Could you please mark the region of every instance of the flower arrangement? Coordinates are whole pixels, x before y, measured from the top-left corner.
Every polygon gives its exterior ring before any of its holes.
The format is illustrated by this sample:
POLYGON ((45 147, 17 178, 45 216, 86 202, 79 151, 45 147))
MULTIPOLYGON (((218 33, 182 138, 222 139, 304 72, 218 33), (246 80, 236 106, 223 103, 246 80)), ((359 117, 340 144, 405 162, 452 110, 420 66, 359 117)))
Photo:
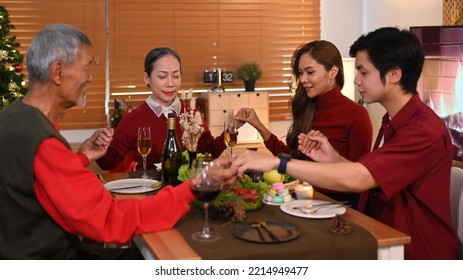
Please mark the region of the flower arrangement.
POLYGON ((204 130, 202 117, 200 112, 196 108, 196 98, 192 96, 193 92, 191 88, 188 93, 180 92, 181 98, 189 103, 189 108, 184 107, 184 112, 181 113, 179 117, 180 118, 179 122, 183 130, 182 138, 182 142, 188 151, 195 152, 197 151, 198 143, 200 137, 204 130))

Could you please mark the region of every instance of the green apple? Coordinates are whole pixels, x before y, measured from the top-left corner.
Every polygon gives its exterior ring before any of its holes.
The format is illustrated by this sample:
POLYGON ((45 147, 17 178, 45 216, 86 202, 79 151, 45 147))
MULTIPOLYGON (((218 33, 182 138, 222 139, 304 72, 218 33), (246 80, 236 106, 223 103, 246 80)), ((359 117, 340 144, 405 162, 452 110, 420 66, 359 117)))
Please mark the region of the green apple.
POLYGON ((284 176, 283 174, 278 173, 278 171, 276 170, 272 170, 263 173, 263 178, 266 183, 270 185, 271 185, 276 182, 283 182, 285 177, 284 176))

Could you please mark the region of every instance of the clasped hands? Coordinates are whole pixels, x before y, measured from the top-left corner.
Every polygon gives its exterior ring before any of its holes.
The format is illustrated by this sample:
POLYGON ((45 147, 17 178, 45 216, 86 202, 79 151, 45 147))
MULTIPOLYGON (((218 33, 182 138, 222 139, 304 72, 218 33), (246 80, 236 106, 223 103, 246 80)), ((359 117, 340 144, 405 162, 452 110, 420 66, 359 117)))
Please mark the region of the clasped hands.
MULTIPOLYGON (((335 162, 346 161, 330 144, 327 137, 320 132, 315 130, 312 130, 306 134, 302 133, 298 137, 299 150, 316 162, 335 162)), ((280 162, 278 157, 266 155, 255 151, 247 150, 236 155, 232 160, 231 168, 237 168, 237 175, 243 181, 245 172, 250 171, 265 172, 273 169, 277 169, 280 162)))
POLYGON ((302 152, 302 153, 316 162, 337 162, 343 159, 331 145, 327 137, 318 130, 310 130, 307 134, 301 133, 298 137, 298 150, 302 152))
MULTIPOLYGON (((244 180, 244 172, 251 170, 261 172, 265 172, 277 168, 279 163, 279 158, 272 156, 264 155, 260 153, 247 150, 231 157, 219 158, 214 161, 221 168, 215 169, 211 169, 207 175, 222 182, 225 190, 236 184, 240 180, 244 180)), ((343 159, 330 144, 327 137, 317 130, 312 130, 305 134, 301 133, 298 137, 298 149, 304 154, 317 162, 335 162, 343 159)), ((105 154, 112 140, 113 134, 113 130, 109 128, 102 128, 95 131, 92 136, 83 143, 78 151, 83 153, 91 160, 97 159, 105 154)), ((253 110, 239 112, 245 117, 253 119, 255 114, 253 110)))

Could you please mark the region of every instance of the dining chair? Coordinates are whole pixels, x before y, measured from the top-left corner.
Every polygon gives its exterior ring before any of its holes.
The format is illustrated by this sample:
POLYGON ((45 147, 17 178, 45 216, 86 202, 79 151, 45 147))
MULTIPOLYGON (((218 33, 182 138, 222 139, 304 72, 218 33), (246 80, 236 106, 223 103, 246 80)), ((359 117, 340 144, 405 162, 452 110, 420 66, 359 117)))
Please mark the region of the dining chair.
POLYGON ((463 169, 456 167, 452 167, 451 173, 450 194, 451 217, 453 225, 457 232, 460 240, 460 260, 463 255, 463 249, 461 245, 463 242, 463 169))

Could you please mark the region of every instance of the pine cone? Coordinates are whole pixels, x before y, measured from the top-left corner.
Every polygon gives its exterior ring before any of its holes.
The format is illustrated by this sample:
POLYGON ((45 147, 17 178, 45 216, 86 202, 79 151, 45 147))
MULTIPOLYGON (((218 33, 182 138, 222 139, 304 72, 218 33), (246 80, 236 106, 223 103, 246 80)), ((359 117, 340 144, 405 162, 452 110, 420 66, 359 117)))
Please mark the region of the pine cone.
POLYGON ((229 200, 227 200, 223 205, 219 206, 213 206, 211 209, 211 216, 217 218, 221 218, 227 221, 235 222, 239 222, 244 220, 245 218, 246 220, 246 212, 243 206, 240 202, 229 200))
POLYGON ((330 226, 330 230, 335 234, 340 235, 347 235, 351 233, 352 232, 352 228, 351 224, 347 221, 345 219, 342 215, 336 215, 335 219, 334 217, 333 219, 330 226))

